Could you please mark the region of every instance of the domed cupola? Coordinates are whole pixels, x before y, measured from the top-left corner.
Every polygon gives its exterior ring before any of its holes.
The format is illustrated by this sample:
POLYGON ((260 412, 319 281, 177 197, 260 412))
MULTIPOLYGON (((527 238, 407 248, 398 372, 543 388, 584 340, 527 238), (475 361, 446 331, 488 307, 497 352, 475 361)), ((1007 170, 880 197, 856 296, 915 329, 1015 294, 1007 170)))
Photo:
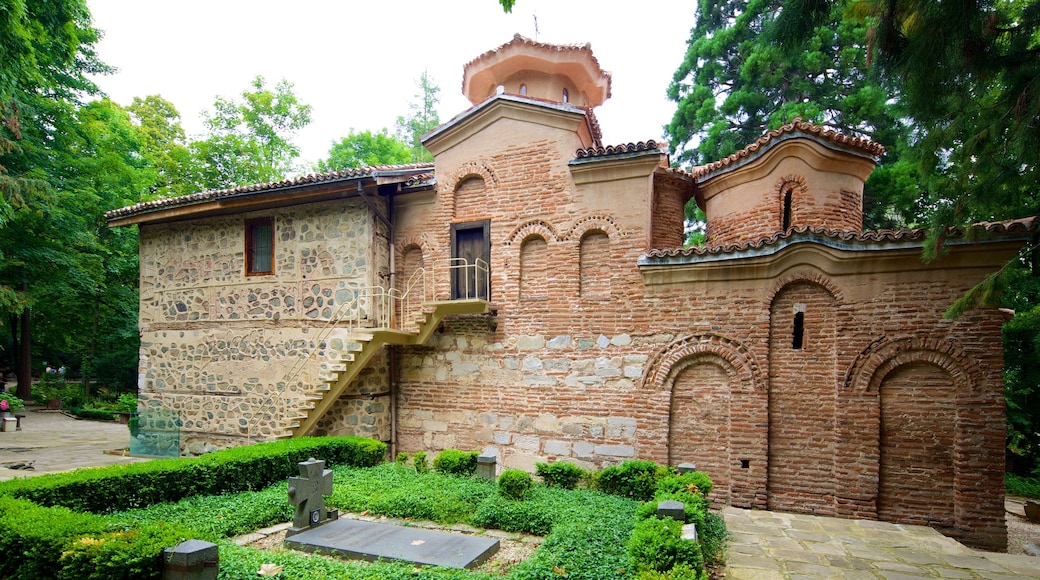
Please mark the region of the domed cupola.
POLYGON ((611 75, 601 69, 589 45, 557 45, 538 42, 516 34, 511 41, 476 58, 464 66, 463 93, 474 106, 497 94, 507 94, 556 103, 568 103, 580 108, 594 108, 610 97, 611 75))

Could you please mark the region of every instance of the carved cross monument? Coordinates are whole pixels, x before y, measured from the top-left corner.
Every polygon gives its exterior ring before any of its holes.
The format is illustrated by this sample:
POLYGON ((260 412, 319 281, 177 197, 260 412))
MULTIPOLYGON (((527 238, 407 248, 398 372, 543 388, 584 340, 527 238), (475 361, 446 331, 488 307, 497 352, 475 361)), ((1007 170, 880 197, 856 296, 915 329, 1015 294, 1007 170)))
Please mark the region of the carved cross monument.
POLYGON ((333 480, 332 471, 324 469, 325 461, 311 458, 298 464, 301 477, 289 477, 288 482, 288 497, 291 504, 295 505, 295 511, 293 521, 293 527, 288 530, 287 535, 292 535, 310 527, 319 525, 330 519, 336 519, 338 515, 337 511, 326 512, 323 495, 328 495, 332 493, 332 484, 333 480))

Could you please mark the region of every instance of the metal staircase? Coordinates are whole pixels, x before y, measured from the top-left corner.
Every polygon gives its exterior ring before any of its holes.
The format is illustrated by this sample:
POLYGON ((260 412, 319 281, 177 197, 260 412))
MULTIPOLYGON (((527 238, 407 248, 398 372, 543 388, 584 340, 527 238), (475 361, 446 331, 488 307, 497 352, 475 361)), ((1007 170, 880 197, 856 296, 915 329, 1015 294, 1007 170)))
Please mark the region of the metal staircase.
MULTIPOLYGON (((279 422, 283 427, 283 433, 277 439, 309 435, 384 345, 424 345, 446 317, 456 315, 486 314, 490 312, 487 264, 479 259, 475 265, 452 260, 446 268, 420 268, 407 283, 403 293, 378 287, 358 290, 354 300, 343 304, 313 339, 314 347, 298 359, 268 399, 269 403, 282 400, 284 413, 279 422), (304 396, 287 396, 288 386, 296 382, 307 365, 321 364, 323 382, 307 387, 304 396), (332 351, 333 338, 342 340, 342 348, 332 351), (457 280, 464 281, 463 288, 450 289, 457 280), (456 294, 456 299, 438 299, 456 294), (325 353, 322 361, 317 360, 321 352, 325 353)), ((279 406, 267 405, 273 411, 279 406)))

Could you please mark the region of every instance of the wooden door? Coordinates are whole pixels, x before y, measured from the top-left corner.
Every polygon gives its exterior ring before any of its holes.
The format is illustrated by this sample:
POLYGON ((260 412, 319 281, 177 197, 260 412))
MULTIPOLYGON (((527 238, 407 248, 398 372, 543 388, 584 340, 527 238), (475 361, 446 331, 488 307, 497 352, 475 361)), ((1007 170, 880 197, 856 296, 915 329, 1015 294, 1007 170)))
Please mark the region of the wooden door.
POLYGON ((490 260, 489 221, 452 224, 452 256, 453 260, 452 281, 452 299, 480 298, 485 300, 489 299, 488 278, 489 274, 487 270, 490 260))

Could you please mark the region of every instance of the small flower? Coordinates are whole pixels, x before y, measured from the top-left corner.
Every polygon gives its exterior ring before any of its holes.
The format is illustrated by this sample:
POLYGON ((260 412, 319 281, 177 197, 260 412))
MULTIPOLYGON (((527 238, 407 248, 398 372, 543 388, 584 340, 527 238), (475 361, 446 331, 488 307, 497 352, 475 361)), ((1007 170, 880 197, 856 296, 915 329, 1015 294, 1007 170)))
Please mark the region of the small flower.
POLYGON ((9 408, 9 404, 7 400, 5 399, 0 399, 0 411, 7 411, 9 408))

